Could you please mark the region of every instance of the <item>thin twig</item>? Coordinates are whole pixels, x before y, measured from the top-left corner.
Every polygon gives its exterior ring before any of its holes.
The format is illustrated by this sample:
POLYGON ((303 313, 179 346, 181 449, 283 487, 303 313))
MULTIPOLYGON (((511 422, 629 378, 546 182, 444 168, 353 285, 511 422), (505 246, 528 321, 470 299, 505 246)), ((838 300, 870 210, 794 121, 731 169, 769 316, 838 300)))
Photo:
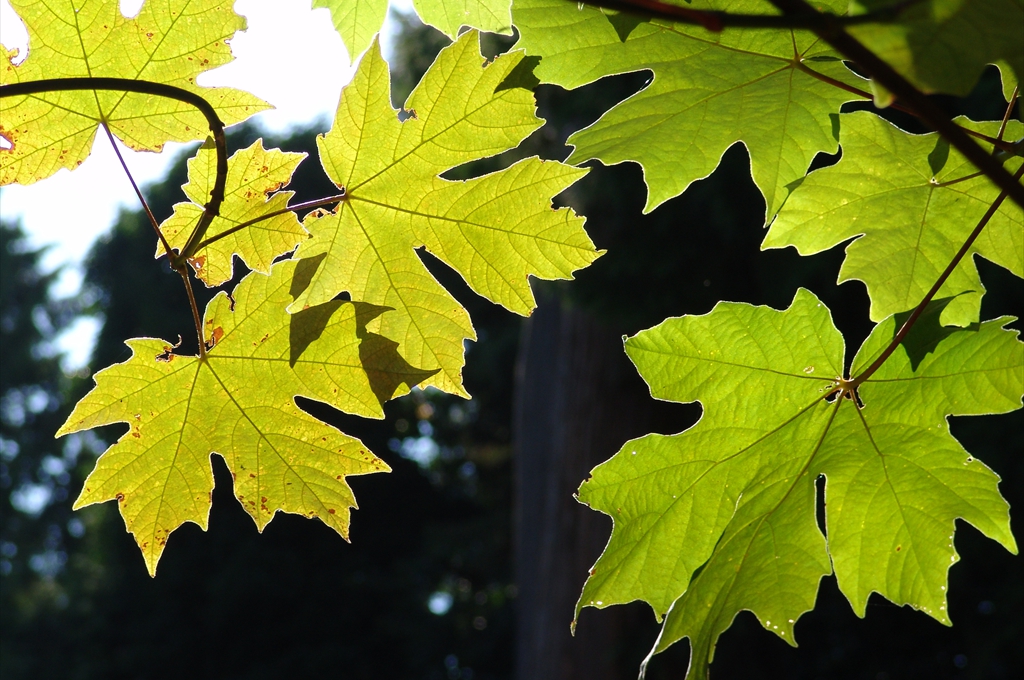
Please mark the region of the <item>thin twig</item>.
POLYGON ((262 221, 290 212, 316 208, 344 201, 346 197, 345 192, 337 195, 313 200, 283 208, 257 217, 234 226, 206 239, 197 245, 195 252, 199 251, 213 243, 223 238, 262 221))
POLYGON ((187 267, 181 266, 177 271, 182 278, 187 292, 192 312, 195 328, 197 333, 199 357, 201 360, 205 359, 206 353, 205 341, 202 328, 198 307, 190 280, 187 267))
POLYGON ((914 111, 920 120, 934 129, 1016 203, 1024 208, 1024 186, 1014 179, 998 160, 994 158, 975 142, 962 130, 932 101, 884 61, 843 29, 842 25, 829 16, 818 12, 804 0, 768 0, 789 16, 819 17, 814 22, 820 24, 811 30, 845 58, 850 60, 914 111))
POLYGON ((35 95, 58 91, 109 90, 153 95, 177 100, 192 105, 200 111, 206 119, 215 143, 217 155, 216 177, 209 201, 204 207, 204 212, 186 244, 176 257, 171 257, 171 268, 177 270, 190 257, 205 234, 207 228, 217 214, 223 201, 228 167, 224 127, 212 105, 201 96, 193 92, 167 84, 122 78, 100 77, 79 77, 47 79, 0 85, 0 98, 35 95))
POLYGON ((1015 85, 1010 97, 1008 104, 1003 117, 999 131, 997 136, 999 140, 1002 140, 1010 117, 1011 117, 1014 106, 1019 93, 1019 85, 1015 85))
MULTIPOLYGON (((957 253, 919 304, 904 323, 886 348, 866 370, 851 381, 854 388, 865 382, 888 358, 900 344, 942 286, 967 253, 984 228, 994 215, 1007 196, 1006 192, 1002 191, 993 203, 957 253)), ((1013 175, 1014 181, 1018 181, 1024 173, 1024 164, 1013 175)))
POLYGON ((145 198, 129 170, 123 157, 118 148, 114 137, 105 122, 101 124, 121 165, 127 176, 150 222, 168 257, 172 258, 174 254, 173 250, 163 234, 157 221, 145 198))

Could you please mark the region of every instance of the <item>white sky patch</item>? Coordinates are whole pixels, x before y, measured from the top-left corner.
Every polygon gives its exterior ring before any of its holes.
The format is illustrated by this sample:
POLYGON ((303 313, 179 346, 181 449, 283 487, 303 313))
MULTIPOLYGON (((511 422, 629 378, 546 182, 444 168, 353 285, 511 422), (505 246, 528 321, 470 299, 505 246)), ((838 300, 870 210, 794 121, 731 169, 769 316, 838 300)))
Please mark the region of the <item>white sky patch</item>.
MULTIPOLYGON (((235 11, 247 18, 248 28, 230 40, 235 61, 199 76, 197 83, 203 86, 230 86, 252 92, 276 107, 250 119, 268 130, 279 132, 323 120, 325 130, 333 116, 343 87, 355 73, 327 9, 311 10, 311 0, 236 0, 235 11)), ((64 169, 47 179, 28 186, 13 185, 0 189, 0 216, 6 221, 20 221, 34 247, 49 247, 41 262, 45 271, 65 267, 53 293, 60 296, 73 295, 81 288, 83 260, 92 244, 112 226, 120 209, 138 209, 139 203, 105 135, 99 134, 89 158, 73 172, 64 169)), ((135 152, 119 147, 136 181, 142 187, 163 177, 172 161, 187 145, 168 144, 162 153, 135 152)), ((67 353, 64 370, 77 370, 86 364, 100 325, 90 322, 76 324, 57 341, 58 349, 67 353)), ((7 0, 0 0, 0 43, 7 49, 17 48, 23 56, 29 49, 27 31, 7 0)), ((385 24, 382 44, 388 53, 396 29, 390 18, 385 24)), ((122 11, 127 17, 137 14, 142 0, 121 0, 122 11)), ((411 12, 411 0, 393 0, 392 5, 400 11, 411 12)))

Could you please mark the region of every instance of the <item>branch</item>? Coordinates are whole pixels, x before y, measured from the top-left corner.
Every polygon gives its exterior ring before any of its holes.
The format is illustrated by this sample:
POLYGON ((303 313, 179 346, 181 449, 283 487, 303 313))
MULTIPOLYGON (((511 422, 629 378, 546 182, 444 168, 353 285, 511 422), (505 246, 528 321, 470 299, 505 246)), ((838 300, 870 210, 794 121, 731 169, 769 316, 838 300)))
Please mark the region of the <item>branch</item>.
POLYGON ((215 181, 209 201, 204 207, 204 212, 186 244, 177 257, 171 258, 171 269, 179 269, 195 250, 214 217, 218 215, 224 196, 227 173, 227 156, 224 126, 211 104, 199 95, 184 89, 164 84, 124 78, 97 77, 47 79, 4 85, 0 86, 0 98, 33 95, 58 91, 109 90, 146 94, 174 99, 192 105, 200 111, 206 119, 216 146, 217 158, 217 168, 215 181))
POLYGON ((834 20, 833 16, 819 13, 804 0, 768 0, 790 17, 818 17, 812 31, 844 57, 856 63, 869 77, 874 79, 912 109, 921 120, 934 129, 965 157, 987 176, 991 181, 1017 204, 1024 208, 1024 187, 994 158, 966 134, 930 99, 899 74, 893 68, 845 31, 840 23, 834 20))
MULTIPOLYGON (((691 9, 653 0, 581 0, 583 4, 676 23, 701 26, 711 32, 719 32, 728 27, 811 30, 825 25, 822 16, 792 15, 735 14, 724 11, 691 9)), ((881 23, 894 21, 907 8, 923 0, 907 0, 877 10, 853 16, 824 15, 840 25, 854 25, 870 23, 881 23)))
MULTIPOLYGON (((935 283, 911 314, 886 348, 866 370, 851 381, 854 388, 864 382, 882 365, 901 343, 920 316, 945 282, 967 253, 984 228, 994 215, 1008 194, 1001 192, 935 283)), ((1015 182, 1019 180, 1024 173, 1024 164, 1012 175, 1015 182)))

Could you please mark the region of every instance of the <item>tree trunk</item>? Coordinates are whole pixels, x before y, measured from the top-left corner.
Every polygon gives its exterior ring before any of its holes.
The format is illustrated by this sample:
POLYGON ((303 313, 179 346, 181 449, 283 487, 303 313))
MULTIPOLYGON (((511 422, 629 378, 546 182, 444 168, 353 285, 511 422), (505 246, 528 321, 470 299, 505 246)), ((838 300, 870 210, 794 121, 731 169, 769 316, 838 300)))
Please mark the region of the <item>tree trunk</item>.
POLYGON ((651 432, 656 408, 647 388, 623 351, 621 334, 557 299, 544 299, 524 328, 517 368, 514 437, 516 472, 515 478, 517 613, 517 679, 524 680, 588 679, 595 680, 630 677, 637 671, 637 625, 647 621, 640 650, 654 643, 653 615, 641 605, 585 612, 573 638, 569 631, 576 602, 588 573, 609 539, 611 519, 578 503, 573 496, 593 467, 613 456, 626 440, 651 432))

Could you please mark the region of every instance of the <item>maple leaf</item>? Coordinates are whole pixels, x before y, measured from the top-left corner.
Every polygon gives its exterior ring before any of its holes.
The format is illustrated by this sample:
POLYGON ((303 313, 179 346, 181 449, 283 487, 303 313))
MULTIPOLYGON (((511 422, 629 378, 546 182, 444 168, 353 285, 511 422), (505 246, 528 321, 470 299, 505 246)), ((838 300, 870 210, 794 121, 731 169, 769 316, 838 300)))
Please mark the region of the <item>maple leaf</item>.
POLYGON ((467 312, 428 272, 414 250, 422 246, 461 274, 475 292, 515 312, 526 315, 536 306, 528 278, 565 279, 600 256, 582 228, 583 220, 568 209, 552 210, 550 199, 583 176, 587 171, 530 157, 498 172, 464 181, 445 180, 438 175, 459 165, 511 149, 543 123, 536 116, 532 92, 508 84, 524 60, 523 52, 504 54, 482 68, 474 30, 443 50, 404 105, 409 117, 402 123, 390 105, 389 72, 376 43, 364 57, 351 84, 344 90, 332 130, 317 139, 321 161, 329 177, 346 192, 346 200, 332 213, 319 212, 306 218, 305 226, 314 236, 299 247, 298 257, 326 256, 308 288, 291 306, 292 311, 329 300, 345 290, 355 299, 392 308, 375 321, 373 330, 400 343, 400 352, 410 364, 431 371, 441 369, 424 384, 467 397, 461 381, 465 341, 476 337, 467 312))
MULTIPOLYGON (((11 0, 29 32, 29 54, 17 65, 18 51, 1 50, 0 85, 66 77, 117 77, 167 84, 199 94, 211 104, 225 124, 237 123, 269 106, 249 93, 229 88, 205 88, 195 85, 197 75, 232 60, 227 40, 246 23, 219 0, 146 1, 136 19, 124 18, 117 2, 98 0, 70 0, 56 4, 35 0, 11 0)), ((55 92, 0 99, 0 135, 12 145, 0 151, 0 184, 36 182, 63 168, 74 169, 89 155, 98 125, 105 123, 114 135, 134 150, 160 151, 167 141, 184 142, 205 139, 209 126, 203 114, 189 104, 172 99, 118 91, 88 90, 55 92)))
MULTIPOLYGON (((253 270, 268 274, 274 258, 293 249, 309 235, 292 212, 283 212, 294 192, 276 192, 280 188, 288 184, 295 170, 306 154, 264 149, 260 138, 248 148, 237 152, 229 159, 224 201, 207 231, 207 239, 213 242, 198 249, 190 260, 198 277, 211 287, 219 285, 231 279, 233 271, 232 256, 236 254, 253 270), (239 229, 242 224, 273 213, 281 213, 239 229)), ((171 246, 180 250, 184 247, 203 212, 216 178, 216 150, 204 145, 187 164, 189 181, 181 188, 192 203, 176 203, 172 216, 161 224, 161 230, 171 246)), ((157 256, 165 254, 158 245, 157 256)))
MULTIPOLYGON (((924 2, 905 3, 896 20, 851 26, 849 32, 920 89, 928 93, 940 92, 964 96, 969 94, 987 64, 1001 62, 1001 70, 1015 73, 1014 81, 1019 81, 1024 72, 1024 3, 1020 0, 928 0, 924 2)), ((851 5, 851 13, 878 10, 898 3, 894 0, 858 0, 851 5)), ((891 94, 881 93, 880 104, 891 103, 891 94)))
MULTIPOLYGON (((567 162, 580 163, 594 159, 608 165, 634 160, 642 166, 648 192, 645 214, 713 171, 727 148, 739 140, 749 149, 753 179, 765 196, 768 217, 774 215, 786 194, 784 187, 803 176, 817 152, 834 152, 837 147, 830 118, 852 95, 811 75, 810 70, 846 83, 856 80, 823 42, 809 32, 757 29, 711 33, 699 27, 642 20, 635 16, 576 6, 563 0, 517 0, 513 12, 521 37, 517 47, 542 58, 536 72, 541 82, 576 88, 609 75, 649 69, 655 74, 649 86, 609 110, 594 124, 568 137, 575 149, 567 162)), ((777 12, 766 2, 751 0, 744 2, 693 2, 692 8, 771 14, 777 12)), ((842 13, 846 3, 834 0, 817 4, 842 13)))
MULTIPOLYGON (((703 678, 717 638, 743 608, 752 611, 766 628, 794 645, 793 623, 814 605, 819 579, 835 570, 839 586, 861 617, 871 592, 924 611, 946 624, 947 571, 957 558, 953 545, 954 521, 960 517, 1016 553, 1007 504, 997 492, 998 476, 968 454, 950 434, 945 416, 1001 413, 1020 408, 1024 385, 1024 346, 1002 318, 964 329, 937 324, 944 301, 935 302, 888 361, 858 388, 859 400, 823 398, 836 388, 843 365, 843 341, 824 305, 802 288, 786 311, 735 303, 719 303, 708 315, 674 318, 626 340, 626 350, 657 398, 680 402, 700 400, 705 412, 691 429, 673 436, 651 435, 628 442, 616 456, 596 468, 579 490, 580 501, 613 517, 614 530, 584 589, 577 608, 646 600, 660 617, 668 611, 655 653, 684 637, 692 638, 691 671, 703 678), (827 543, 815 520, 816 478, 825 477, 827 543)), ((904 314, 877 325, 853 361, 855 375, 877 357, 902 325, 904 314)))
POLYGON ((511 0, 413 0, 413 5, 424 23, 433 26, 454 40, 458 35, 459 30, 463 25, 484 31, 512 36, 512 21, 510 13, 511 0))
POLYGON ((381 30, 388 11, 389 0, 314 0, 313 8, 329 8, 335 28, 341 36, 350 60, 354 60, 368 48, 375 35, 381 30))
POLYGON ((366 332, 366 323, 383 310, 359 303, 332 302, 289 316, 284 307, 309 280, 310 262, 287 261, 274 266, 271 277, 253 272, 236 288, 234 302, 223 292, 211 300, 206 316, 207 343, 213 345, 204 357, 178 356, 164 340, 145 338, 129 340, 132 358, 96 374, 96 387, 78 403, 57 436, 112 423, 127 422, 131 428, 99 458, 74 508, 116 499, 128 530, 135 536, 152 575, 171 531, 189 521, 206 530, 213 486, 211 453, 222 455, 233 475, 235 495, 261 531, 278 510, 318 518, 347 539, 350 509, 357 505, 344 477, 390 470, 358 441, 306 414, 295 405, 296 395, 318 400, 359 416, 381 418, 381 403, 403 384, 408 388, 429 375, 408 366, 395 352, 395 343, 366 332))
MULTIPOLYGON (((844 155, 838 164, 810 173, 792 192, 770 229, 761 247, 778 248, 793 245, 804 256, 822 251, 852 237, 859 237, 846 248, 847 256, 839 275, 839 282, 857 278, 866 284, 871 300, 871 319, 876 321, 917 306, 999 194, 998 189, 937 134, 912 135, 868 112, 842 115, 839 134, 844 155)), ((1006 203, 995 214, 970 250, 1024 278, 1024 221, 1019 207, 1006 203)), ((938 292, 940 297, 957 297, 943 311, 942 324, 964 326, 978 321, 984 288, 971 258, 964 259, 938 292)), ((960 125, 995 137, 1000 123, 976 123, 960 118, 960 125)), ((1007 128, 1011 140, 1021 136, 1024 126, 1011 120, 1007 128)), ((1011 172, 1021 165, 1021 158, 1011 158, 1006 165, 1011 172)))
MULTIPOLYGON (((512 35, 512 25, 510 13, 511 0, 414 0, 413 4, 422 21, 440 30, 450 38, 455 39, 461 26, 465 26, 489 32, 512 35)), ((336 29, 342 37, 350 58, 354 59, 365 51, 382 27, 388 11, 389 0, 314 0, 313 7, 329 8, 336 29)))

